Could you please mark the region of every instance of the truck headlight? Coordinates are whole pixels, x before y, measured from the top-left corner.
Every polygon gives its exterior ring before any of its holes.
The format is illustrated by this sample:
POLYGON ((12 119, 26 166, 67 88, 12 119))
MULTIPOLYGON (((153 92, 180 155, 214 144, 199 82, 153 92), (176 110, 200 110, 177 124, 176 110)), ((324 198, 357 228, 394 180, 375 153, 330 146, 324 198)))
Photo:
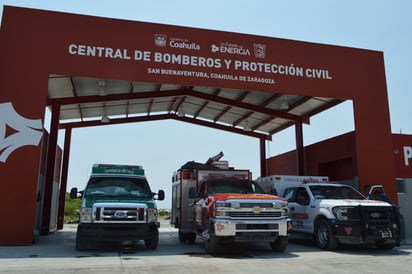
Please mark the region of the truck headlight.
POLYGON ((281 216, 289 216, 289 211, 288 207, 283 207, 281 210, 281 216))
POLYGON ((92 221, 92 208, 82 207, 80 211, 80 222, 83 223, 91 223, 92 221))
POLYGON ((158 212, 156 208, 148 208, 147 211, 147 217, 148 223, 150 223, 157 222, 158 214, 158 212))
POLYGON ((214 210, 215 217, 224 217, 229 216, 229 212, 231 205, 231 203, 223 201, 216 201, 215 205, 214 210))
POLYGON ((333 213, 337 219, 342 221, 350 219, 349 218, 350 212, 352 208, 350 207, 334 207, 332 210, 333 213))
POLYGON ((218 217, 224 217, 229 216, 229 212, 227 211, 219 210, 215 210, 215 216, 218 217))
POLYGON ((286 202, 273 202, 272 206, 273 206, 274 209, 281 209, 288 206, 288 203, 286 202))
POLYGON ((231 206, 232 205, 228 202, 222 201, 216 201, 215 206, 215 208, 230 208, 231 206))

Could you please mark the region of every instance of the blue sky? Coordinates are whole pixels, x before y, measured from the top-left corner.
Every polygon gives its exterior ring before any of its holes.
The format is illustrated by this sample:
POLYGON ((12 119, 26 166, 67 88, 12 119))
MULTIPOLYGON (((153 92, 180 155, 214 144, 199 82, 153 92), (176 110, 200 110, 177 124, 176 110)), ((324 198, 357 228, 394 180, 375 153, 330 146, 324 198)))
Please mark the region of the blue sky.
MULTIPOLYGON (((167 24, 226 31, 343 46, 376 50, 384 52, 392 133, 412 134, 412 126, 409 109, 412 102, 410 88, 412 56, 412 15, 412 0, 287 0, 258 0, 254 1, 238 0, 179 1, 161 0, 140 1, 132 0, 94 0, 48 1, 0 0, 0 14, 4 5, 33 8, 97 16, 167 24)), ((175 121, 160 121, 79 129, 73 130, 69 169, 68 188, 75 186, 84 187, 93 163, 118 163, 143 165, 153 190, 164 189, 166 193, 166 200, 158 204, 162 208, 170 208, 171 180, 172 172, 178 169, 185 162, 193 160, 203 162, 209 157, 223 151, 230 165, 239 168, 252 170, 255 178, 259 175, 259 141, 253 138, 175 121)), ((354 130, 351 101, 311 118, 311 125, 304 125, 304 143, 309 144, 354 130)), ((267 156, 271 156, 294 149, 294 128, 273 136, 273 141, 266 143, 267 156)))

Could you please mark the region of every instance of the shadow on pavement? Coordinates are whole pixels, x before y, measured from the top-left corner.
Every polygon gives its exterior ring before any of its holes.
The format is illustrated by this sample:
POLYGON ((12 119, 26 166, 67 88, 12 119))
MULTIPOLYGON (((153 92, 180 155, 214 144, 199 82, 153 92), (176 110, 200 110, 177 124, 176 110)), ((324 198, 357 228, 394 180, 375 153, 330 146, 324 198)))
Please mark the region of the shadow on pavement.
MULTIPOLYGON (((308 238, 291 236, 289 240, 289 245, 285 252, 279 253, 273 252, 268 243, 248 244, 232 244, 222 246, 216 254, 210 255, 205 252, 202 241, 199 237, 194 244, 180 243, 177 234, 177 230, 163 223, 160 229, 159 238, 159 244, 156 250, 146 250, 142 241, 136 246, 107 246, 95 250, 79 251, 75 250, 75 243, 77 224, 66 224, 63 230, 56 231, 46 236, 41 236, 37 243, 30 246, 0 246, 0 259, 21 258, 76 258, 99 257, 107 257, 120 256, 126 260, 136 259, 141 256, 159 256, 182 255, 193 257, 212 258, 218 257, 232 259, 265 258, 290 258, 297 257, 296 253, 307 252, 331 252, 318 249, 312 240, 308 238)), ((344 254, 381 256, 394 255, 409 255, 410 252, 402 250, 402 246, 391 250, 381 250, 370 247, 342 246, 337 250, 332 252, 344 254)))

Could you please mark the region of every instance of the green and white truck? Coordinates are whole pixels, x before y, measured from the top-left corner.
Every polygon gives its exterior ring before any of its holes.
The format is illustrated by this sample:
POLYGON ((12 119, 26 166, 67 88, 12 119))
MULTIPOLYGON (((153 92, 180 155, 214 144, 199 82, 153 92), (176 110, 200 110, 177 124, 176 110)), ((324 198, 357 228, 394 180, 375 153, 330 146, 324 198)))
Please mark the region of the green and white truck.
POLYGON ((76 250, 84 250, 93 248, 98 244, 107 244, 111 243, 118 244, 122 246, 136 246, 140 240, 144 240, 146 249, 156 249, 158 244, 159 234, 158 230, 159 226, 157 206, 155 200, 164 200, 164 191, 159 189, 158 193, 153 193, 145 176, 143 166, 130 165, 94 164, 92 168, 92 172, 85 189, 79 192, 77 188, 71 189, 70 198, 82 198, 79 221, 76 237, 76 250))

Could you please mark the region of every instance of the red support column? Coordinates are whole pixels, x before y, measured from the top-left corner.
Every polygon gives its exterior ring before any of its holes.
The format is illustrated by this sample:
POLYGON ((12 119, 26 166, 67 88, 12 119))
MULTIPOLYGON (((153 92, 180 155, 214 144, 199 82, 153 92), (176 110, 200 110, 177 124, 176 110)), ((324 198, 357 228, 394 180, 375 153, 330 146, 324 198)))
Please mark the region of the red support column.
POLYGON ((48 235, 50 231, 51 204, 52 198, 53 186, 54 174, 54 170, 56 157, 57 145, 58 133, 60 110, 60 105, 53 105, 52 110, 51 125, 50 134, 47 147, 46 169, 45 182, 45 186, 43 196, 44 196, 42 212, 41 235, 48 235))
POLYGON ((305 163, 304 154, 303 135, 302 122, 296 122, 295 125, 295 131, 296 145, 297 161, 297 165, 298 175, 302 176, 305 175, 305 163))
POLYGON ((59 196, 59 202, 57 226, 57 229, 63 229, 64 219, 65 201, 67 189, 67 185, 68 167, 70 151, 71 139, 72 128, 67 128, 65 131, 64 147, 63 154, 62 168, 61 181, 59 196))
POLYGON ((267 169, 266 154, 265 139, 263 138, 259 138, 260 144, 260 171, 261 175, 259 176, 263 177, 267 176, 267 169))

